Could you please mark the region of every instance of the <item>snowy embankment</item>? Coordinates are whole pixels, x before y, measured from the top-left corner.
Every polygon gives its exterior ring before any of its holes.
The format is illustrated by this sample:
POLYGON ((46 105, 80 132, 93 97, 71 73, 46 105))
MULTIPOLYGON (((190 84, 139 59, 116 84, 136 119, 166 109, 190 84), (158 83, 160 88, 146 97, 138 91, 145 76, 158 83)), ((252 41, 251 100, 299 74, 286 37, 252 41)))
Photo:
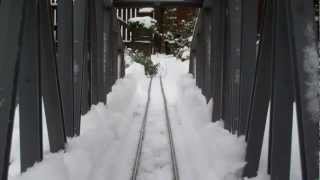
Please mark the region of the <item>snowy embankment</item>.
POLYGON ((152 60, 156 63, 160 63, 160 73, 164 78, 165 89, 169 104, 169 109, 175 141, 179 168, 181 179, 186 180, 226 180, 224 179, 233 180, 238 179, 245 164, 244 160, 245 150, 245 142, 244 137, 238 137, 231 134, 223 128, 222 122, 211 123, 212 102, 208 103, 198 87, 196 87, 195 79, 188 73, 188 61, 182 62, 177 60, 171 56, 155 55, 152 60))
MULTIPOLYGON (((81 132, 81 136, 68 139, 68 143, 64 152, 63 151, 52 154, 48 152, 48 142, 45 124, 44 122, 44 160, 36 164, 21 175, 19 175, 20 168, 19 165, 20 158, 19 153, 19 117, 16 115, 12 147, 9 180, 75 180, 108 179, 117 180, 111 176, 121 177, 120 171, 126 170, 130 171, 130 165, 123 165, 132 159, 125 159, 134 155, 134 152, 127 152, 121 148, 133 147, 136 142, 128 142, 128 137, 133 136, 129 139, 131 140, 138 136, 136 130, 140 124, 139 109, 143 110, 143 106, 145 102, 146 97, 143 96, 147 89, 144 85, 145 78, 143 67, 134 63, 127 69, 127 75, 125 78, 118 80, 112 89, 112 92, 108 94, 108 99, 107 106, 101 103, 97 105, 92 106, 90 111, 86 115, 82 116, 81 132)), ((127 177, 119 179, 129 179, 127 177)))
MULTIPOLYGON (((108 95, 107 105, 100 104, 93 106, 89 112, 82 117, 81 136, 69 139, 65 151, 53 154, 48 152, 48 146, 45 145, 45 153, 43 161, 35 165, 19 176, 19 146, 18 126, 15 125, 12 155, 9 180, 106 180, 129 180, 134 159, 145 106, 149 79, 145 77, 143 67, 137 64, 127 62, 131 65, 127 69, 125 78, 117 81, 108 95)), ((179 171, 181 180, 234 180, 240 177, 240 173, 244 165, 245 142, 243 137, 234 136, 224 129, 222 122, 212 123, 211 119, 212 103, 207 103, 199 88, 196 87, 195 81, 188 72, 188 62, 181 62, 172 56, 156 55, 151 58, 156 63, 160 63, 159 75, 163 76, 165 92, 168 102, 169 115, 171 120, 179 171)), ((157 132, 152 130, 148 141, 158 147, 157 136, 151 135, 157 132)), ((154 156, 148 156, 147 162, 153 162, 159 158, 155 153, 154 156)), ((157 105, 150 109, 150 116, 157 111, 157 105)), ((154 94, 153 99, 157 102, 159 97, 154 94)), ((44 145, 49 141, 44 137, 44 145)), ((159 166, 152 167, 154 171, 159 166)))
POLYGON ((241 176, 241 171, 245 164, 244 159, 246 143, 244 137, 238 137, 231 134, 223 128, 223 123, 222 121, 214 123, 211 122, 212 106, 212 100, 207 105, 205 97, 201 94, 201 90, 195 87, 195 80, 189 75, 184 75, 180 80, 178 84, 179 90, 179 94, 177 108, 181 121, 183 121, 181 129, 186 133, 190 132, 188 140, 192 141, 184 148, 194 148, 194 152, 190 152, 188 156, 192 156, 191 153, 198 152, 197 155, 202 156, 203 162, 199 162, 198 167, 206 168, 208 172, 205 174, 201 174, 203 180, 215 179, 219 180, 230 179, 230 180, 237 179, 241 176), (195 143, 198 145, 194 147, 195 143))

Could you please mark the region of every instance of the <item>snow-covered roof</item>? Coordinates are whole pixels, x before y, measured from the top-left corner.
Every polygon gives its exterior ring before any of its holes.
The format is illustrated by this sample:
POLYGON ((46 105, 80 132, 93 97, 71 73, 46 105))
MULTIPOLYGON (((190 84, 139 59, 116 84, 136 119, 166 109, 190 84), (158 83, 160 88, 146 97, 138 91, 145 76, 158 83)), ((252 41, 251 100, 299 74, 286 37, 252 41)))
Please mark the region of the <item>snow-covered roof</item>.
POLYGON ((145 8, 141 8, 139 9, 139 13, 152 13, 154 10, 155 9, 151 7, 147 7, 145 8))
POLYGON ((146 28, 148 29, 155 25, 157 22, 156 20, 148 16, 145 16, 141 17, 137 17, 131 18, 127 21, 130 23, 134 23, 137 22, 141 24, 146 28))

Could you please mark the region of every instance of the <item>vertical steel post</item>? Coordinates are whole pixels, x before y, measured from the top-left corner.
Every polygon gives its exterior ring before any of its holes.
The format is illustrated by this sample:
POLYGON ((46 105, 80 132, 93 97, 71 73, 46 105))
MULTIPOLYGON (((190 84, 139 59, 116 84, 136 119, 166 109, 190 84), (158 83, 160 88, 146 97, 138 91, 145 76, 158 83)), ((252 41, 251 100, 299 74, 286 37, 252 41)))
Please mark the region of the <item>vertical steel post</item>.
POLYGON ((232 132, 232 126, 233 124, 232 119, 231 104, 232 98, 231 94, 232 86, 231 82, 233 81, 229 78, 231 78, 232 70, 231 51, 231 47, 232 43, 230 42, 231 40, 231 31, 229 19, 230 19, 230 12, 229 8, 231 8, 229 4, 231 2, 227 1, 226 11, 229 12, 226 14, 225 35, 225 42, 224 53, 223 74, 223 81, 222 102, 222 113, 221 118, 223 119, 224 123, 224 128, 232 132))
POLYGON ((112 51, 112 77, 111 86, 115 83, 118 78, 118 58, 120 47, 119 41, 121 41, 121 34, 117 19, 117 17, 115 16, 113 16, 112 27, 112 31, 111 29, 112 35, 112 42, 113 46, 112 51))
POLYGON ((246 159, 247 164, 245 167, 243 174, 244 177, 252 177, 256 176, 259 164, 264 133, 267 114, 268 108, 271 92, 271 84, 274 49, 274 32, 275 22, 273 8, 274 3, 271 1, 267 1, 266 12, 264 19, 264 23, 263 27, 262 38, 259 47, 259 51, 257 64, 255 76, 254 87, 253 93, 250 98, 252 101, 250 109, 250 114, 248 131, 247 138, 247 147, 245 161, 246 159))
POLYGON ((59 82, 60 82, 62 102, 66 136, 70 137, 74 137, 74 94, 73 77, 74 73, 73 60, 73 0, 59 0, 57 9, 58 35, 58 47, 57 58, 58 62, 59 82))
POLYGON ((56 52, 55 43, 53 35, 53 31, 52 14, 50 10, 50 0, 40 0, 39 3, 40 32, 40 38, 41 78, 41 93, 43 97, 45 111, 46 117, 50 148, 50 152, 56 152, 64 148, 66 140, 64 129, 64 124, 62 110, 62 106, 60 88, 58 79, 57 66, 56 52))
POLYGON ((86 33, 87 10, 88 4, 87 0, 78 0, 74 2, 74 38, 74 61, 73 59, 74 65, 74 127, 75 133, 76 135, 80 135, 81 108, 82 92, 84 71, 84 62, 86 59, 85 43, 86 33))
POLYGON ((89 24, 90 16, 90 12, 89 8, 91 3, 87 1, 87 6, 86 10, 85 23, 84 42, 83 47, 84 57, 82 78, 81 97, 81 113, 84 114, 90 110, 91 100, 91 78, 90 74, 91 70, 90 63, 91 65, 90 42, 90 22, 89 24))
POLYGON ((204 95, 206 94, 205 83, 205 44, 203 43, 204 39, 203 29, 204 27, 204 15, 203 11, 201 11, 198 18, 199 18, 199 22, 198 27, 199 25, 198 34, 198 39, 197 37, 198 43, 197 41, 198 47, 197 53, 198 73, 198 85, 204 95))
POLYGON ((97 73, 97 89, 98 101, 101 102, 106 102, 106 98, 105 97, 106 95, 104 89, 105 91, 104 82, 104 34, 104 0, 95 0, 95 5, 96 21, 95 19, 96 27, 96 31, 97 41, 95 42, 97 45, 97 63, 96 61, 97 67, 96 69, 97 73))
POLYGON ((203 44, 203 46, 204 56, 202 60, 204 65, 203 71, 204 75, 204 83, 205 95, 207 99, 208 102, 212 96, 211 91, 212 93, 211 86, 211 67, 212 59, 211 53, 212 53, 211 49, 212 41, 211 35, 212 36, 211 30, 212 32, 212 20, 211 22, 212 14, 212 9, 211 7, 209 8, 204 8, 202 9, 203 13, 203 21, 202 26, 203 40, 201 44, 203 44))
POLYGON ((232 68, 231 77, 231 94, 232 98, 231 102, 230 109, 232 109, 232 118, 234 132, 235 131, 239 132, 240 108, 240 94, 239 96, 240 90, 240 70, 241 50, 240 52, 241 46, 241 25, 242 1, 240 0, 232 0, 228 2, 230 7, 229 9, 230 15, 230 25, 231 35, 230 39, 231 45, 230 49, 231 55, 232 68))
POLYGON ((225 122, 225 128, 233 131, 234 132, 238 130, 239 112, 239 93, 240 59, 241 33, 241 0, 228 0, 228 14, 227 19, 226 38, 225 61, 224 80, 223 109, 223 118, 225 122))
POLYGON ((10 155, 11 137, 12 137, 13 121, 15 110, 15 104, 17 88, 17 79, 19 68, 20 51, 21 33, 22 25, 24 20, 23 16, 24 6, 24 0, 2 0, 0 6, 0 75, 0 180, 6 180, 7 178, 10 155))
POLYGON ((256 68, 256 56, 257 27, 257 0, 246 0, 242 2, 242 12, 241 49, 240 80, 240 123, 239 134, 245 134, 247 130, 246 128, 248 123, 253 86, 256 68))
POLYGON ((89 2, 89 18, 90 38, 90 82, 91 100, 91 104, 96 104, 99 102, 98 79, 98 50, 97 45, 98 45, 97 41, 97 37, 96 8, 96 2, 97 1, 93 0, 89 2))
POLYGON ((290 57, 289 52, 289 47, 286 11, 286 0, 281 1, 275 1, 275 9, 273 15, 276 16, 275 40, 275 44, 274 53, 275 51, 274 61, 273 78, 270 121, 272 134, 271 139, 271 146, 269 154, 271 159, 270 164, 271 180, 289 180, 290 178, 291 145, 292 131, 292 124, 293 88, 290 57))
POLYGON ((196 30, 195 37, 196 35, 195 42, 196 40, 195 44, 197 45, 196 48, 196 52, 195 56, 196 60, 196 84, 200 89, 201 87, 201 61, 200 57, 201 58, 200 54, 201 54, 199 43, 201 43, 200 40, 200 35, 199 28, 201 21, 200 16, 198 17, 198 21, 197 25, 198 29, 196 30))
POLYGON ((212 59, 213 61, 211 69, 212 69, 212 90, 213 104, 212 121, 216 121, 220 120, 222 116, 223 96, 223 73, 225 46, 225 38, 226 16, 226 0, 216 0, 212 3, 214 4, 212 20, 213 21, 212 28, 212 34, 213 32, 212 39, 212 59))
POLYGON ((40 90, 40 65, 39 41, 40 43, 39 34, 39 21, 38 0, 32 0, 25 4, 25 9, 24 16, 25 20, 23 25, 22 34, 23 34, 21 48, 19 80, 19 99, 20 121, 19 125, 20 135, 20 141, 21 171, 24 172, 27 168, 32 167, 34 163, 42 160, 43 153, 42 148, 42 106, 40 90))
POLYGON ((103 38, 104 42, 104 69, 105 67, 104 72, 105 94, 107 94, 111 91, 112 83, 112 55, 113 57, 112 49, 113 45, 112 44, 112 35, 113 15, 113 11, 110 0, 105 0, 104 19, 104 34, 103 38))
POLYGON ((294 84, 295 88, 295 99, 297 106, 297 112, 299 133, 302 168, 303 179, 314 180, 319 178, 319 134, 320 104, 319 98, 317 94, 319 80, 320 78, 318 73, 317 65, 319 64, 316 47, 316 41, 315 37, 313 0, 289 0, 287 5, 288 9, 289 35, 290 46, 292 55, 293 65, 294 66, 293 70, 295 82, 294 84))

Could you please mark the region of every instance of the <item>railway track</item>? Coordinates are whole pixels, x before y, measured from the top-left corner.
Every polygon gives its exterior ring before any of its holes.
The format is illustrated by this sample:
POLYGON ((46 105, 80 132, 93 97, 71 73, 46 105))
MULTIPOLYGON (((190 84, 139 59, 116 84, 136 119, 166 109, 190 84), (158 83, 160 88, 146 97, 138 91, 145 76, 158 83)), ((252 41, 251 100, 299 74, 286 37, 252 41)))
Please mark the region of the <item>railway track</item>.
MULTIPOLYGON (((146 138, 146 130, 148 127, 148 114, 149 116, 151 98, 152 84, 156 81, 152 77, 149 83, 148 96, 145 110, 141 127, 135 158, 130 180, 139 180, 139 175, 143 158, 142 159, 143 154, 144 142, 146 138)), ((168 141, 168 154, 170 154, 170 157, 172 180, 178 180, 180 179, 178 165, 175 151, 175 147, 170 120, 170 116, 169 116, 167 100, 164 89, 162 77, 159 78, 159 79, 162 97, 163 101, 163 105, 165 121, 164 123, 166 127, 165 128, 167 133, 168 141)))

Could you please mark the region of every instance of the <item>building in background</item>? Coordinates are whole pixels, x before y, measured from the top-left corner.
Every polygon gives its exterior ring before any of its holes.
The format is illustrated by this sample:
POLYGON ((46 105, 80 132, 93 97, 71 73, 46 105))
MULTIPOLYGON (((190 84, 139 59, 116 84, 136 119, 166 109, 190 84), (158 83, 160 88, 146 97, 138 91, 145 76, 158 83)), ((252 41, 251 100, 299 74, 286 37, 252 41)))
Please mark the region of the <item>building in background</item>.
POLYGON ((137 49, 151 54, 152 53, 162 53, 173 54, 177 52, 179 48, 183 48, 185 46, 189 46, 187 42, 192 34, 195 21, 197 14, 197 9, 191 8, 156 8, 147 7, 143 8, 136 8, 132 9, 126 8, 117 9, 118 20, 126 23, 121 23, 122 35, 124 41, 127 46, 133 49, 137 49), (138 17, 143 17, 148 16, 156 19, 157 23, 157 28, 156 32, 151 35, 147 34, 144 36, 140 34, 134 34, 127 29, 128 19, 138 17), (136 35, 138 37, 131 38, 136 35))
MULTIPOLYGON (((192 35, 195 19, 197 15, 197 9, 191 8, 157 8, 145 7, 143 8, 120 8, 116 9, 117 18, 120 26, 121 31, 121 35, 126 46, 131 48, 145 51, 147 54, 156 53, 162 53, 173 54, 177 52, 177 49, 182 48, 186 45, 185 40, 192 35), (157 20, 157 32, 151 35, 153 36, 147 35, 144 37, 140 36, 135 39, 133 38, 134 34, 128 30, 128 22, 130 18, 142 17, 144 16, 148 16, 153 18, 157 20)), ((51 1, 54 32, 54 38, 57 45, 57 35, 57 6, 58 0, 49 0, 51 1)))

